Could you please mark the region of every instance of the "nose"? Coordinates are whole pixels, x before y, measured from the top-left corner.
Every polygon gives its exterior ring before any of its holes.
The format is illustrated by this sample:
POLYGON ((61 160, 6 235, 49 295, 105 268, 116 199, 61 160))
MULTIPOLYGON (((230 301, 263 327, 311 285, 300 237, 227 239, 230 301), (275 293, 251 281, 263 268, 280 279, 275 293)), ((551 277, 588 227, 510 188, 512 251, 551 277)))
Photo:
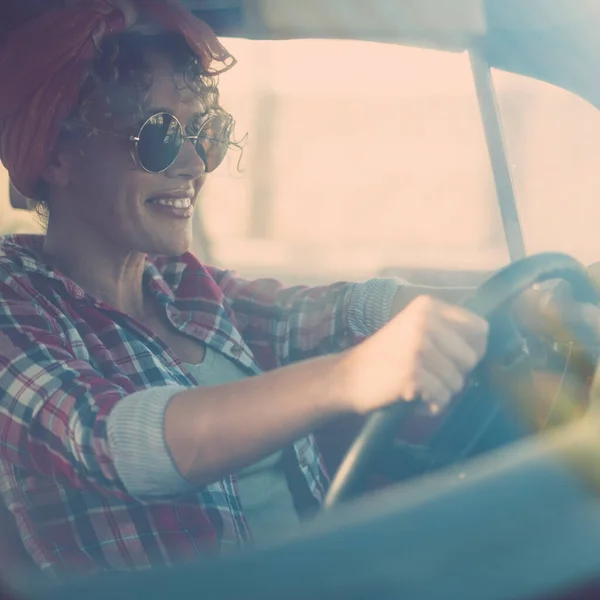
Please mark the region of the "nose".
POLYGON ((195 139, 186 138, 181 147, 178 155, 175 161, 165 172, 168 177, 179 178, 196 179, 206 174, 206 166, 204 162, 197 152, 195 146, 195 139))

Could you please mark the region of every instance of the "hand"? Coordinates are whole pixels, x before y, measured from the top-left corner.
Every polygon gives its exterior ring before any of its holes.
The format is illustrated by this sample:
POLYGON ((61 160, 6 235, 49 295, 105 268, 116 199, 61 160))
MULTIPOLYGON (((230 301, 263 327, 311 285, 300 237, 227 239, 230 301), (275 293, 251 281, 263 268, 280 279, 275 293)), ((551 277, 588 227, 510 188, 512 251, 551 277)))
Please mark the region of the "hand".
POLYGON ((455 394, 463 389, 467 377, 484 355, 487 346, 488 324, 485 320, 457 306, 450 305, 428 296, 421 296, 414 300, 379 331, 359 345, 346 352, 343 358, 348 378, 352 410, 364 413, 400 400, 411 401, 421 398, 434 413, 444 408, 455 394))

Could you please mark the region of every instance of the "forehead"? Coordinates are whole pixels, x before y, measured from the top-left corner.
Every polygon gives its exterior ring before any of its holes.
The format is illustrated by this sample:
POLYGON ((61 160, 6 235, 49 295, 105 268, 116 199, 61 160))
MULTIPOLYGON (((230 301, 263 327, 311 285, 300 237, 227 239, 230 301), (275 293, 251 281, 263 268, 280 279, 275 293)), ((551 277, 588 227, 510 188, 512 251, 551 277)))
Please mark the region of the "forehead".
POLYGON ((183 74, 176 72, 169 60, 164 57, 154 55, 147 60, 152 68, 152 83, 146 99, 146 108, 150 111, 154 108, 167 109, 183 121, 196 114, 205 112, 205 105, 201 96, 187 85, 183 74))

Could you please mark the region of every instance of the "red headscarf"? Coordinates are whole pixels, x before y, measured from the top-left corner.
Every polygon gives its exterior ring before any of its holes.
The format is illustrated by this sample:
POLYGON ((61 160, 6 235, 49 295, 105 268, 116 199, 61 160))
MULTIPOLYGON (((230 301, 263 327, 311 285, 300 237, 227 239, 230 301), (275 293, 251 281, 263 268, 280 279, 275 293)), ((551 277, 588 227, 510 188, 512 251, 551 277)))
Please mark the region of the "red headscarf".
MULTIPOLYGON (((208 25, 194 16, 176 0, 65 0, 66 7, 50 9, 11 32, 0 49, 0 159, 6 168, 15 187, 24 195, 31 197, 59 136, 61 125, 77 106, 80 89, 86 70, 97 54, 99 43, 104 36, 124 31, 135 25, 139 17, 148 17, 164 29, 181 33, 200 60, 207 74, 219 74, 234 65, 235 60, 220 43, 208 25)), ((21 0, 0 0, 0 8, 5 2, 18 4, 21 0)))

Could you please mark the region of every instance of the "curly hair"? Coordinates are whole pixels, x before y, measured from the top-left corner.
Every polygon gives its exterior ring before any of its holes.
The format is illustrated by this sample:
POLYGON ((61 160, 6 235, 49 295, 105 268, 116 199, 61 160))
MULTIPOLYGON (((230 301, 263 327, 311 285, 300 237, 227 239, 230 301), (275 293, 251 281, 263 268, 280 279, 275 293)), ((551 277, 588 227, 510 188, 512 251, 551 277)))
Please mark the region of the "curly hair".
MULTIPOLYGON (((82 83, 78 107, 62 125, 61 140, 82 133, 81 124, 86 125, 86 135, 93 133, 93 126, 89 120, 91 109, 100 100, 109 112, 105 116, 110 119, 126 119, 130 121, 142 121, 144 110, 153 81, 153 71, 148 59, 148 55, 161 55, 169 60, 177 74, 182 76, 183 85, 193 92, 200 101, 202 114, 225 113, 220 104, 217 76, 206 74, 199 60, 182 36, 176 33, 149 31, 142 26, 134 29, 104 38, 98 48, 98 56, 91 65, 82 83)), ((44 182, 40 182, 36 191, 36 211, 43 224, 47 225, 50 212, 48 189, 44 182)), ((230 138, 229 145, 241 150, 243 141, 230 138)), ((232 119, 231 135, 235 124, 232 119)))
MULTIPOLYGON (((161 54, 169 59, 176 73, 182 75, 186 86, 195 93, 202 103, 202 112, 216 111, 220 110, 219 102, 218 77, 204 74, 201 63, 189 47, 183 37, 175 33, 163 33, 147 34, 140 31, 133 30, 105 38, 99 48, 99 55, 92 65, 82 86, 79 106, 73 118, 86 121, 91 99, 101 92, 106 106, 110 107, 112 117, 142 118, 147 95, 152 85, 152 70, 147 60, 148 54, 161 54)), ((69 120, 64 124, 68 128, 69 120)))

